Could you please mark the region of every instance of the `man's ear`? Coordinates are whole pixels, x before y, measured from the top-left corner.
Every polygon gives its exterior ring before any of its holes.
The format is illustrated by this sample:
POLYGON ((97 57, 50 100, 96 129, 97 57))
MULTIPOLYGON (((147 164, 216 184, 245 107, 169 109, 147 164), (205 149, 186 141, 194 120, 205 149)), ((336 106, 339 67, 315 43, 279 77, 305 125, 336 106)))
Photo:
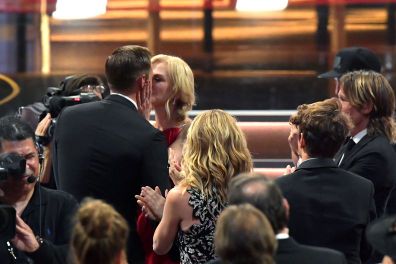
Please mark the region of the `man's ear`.
POLYGON ((298 144, 300 148, 304 148, 305 146, 305 141, 303 135, 303 133, 299 133, 298 140, 298 144))

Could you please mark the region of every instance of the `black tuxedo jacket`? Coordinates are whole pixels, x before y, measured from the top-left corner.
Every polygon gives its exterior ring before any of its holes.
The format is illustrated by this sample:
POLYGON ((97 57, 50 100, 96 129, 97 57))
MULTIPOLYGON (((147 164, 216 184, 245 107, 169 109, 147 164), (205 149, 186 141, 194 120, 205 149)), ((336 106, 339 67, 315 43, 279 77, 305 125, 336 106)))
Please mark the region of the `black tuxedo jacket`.
POLYGON ((169 187, 169 179, 167 165, 167 143, 162 133, 156 129, 138 113, 133 103, 119 95, 111 95, 104 100, 65 108, 59 117, 56 126, 53 144, 54 159, 53 163, 57 187, 72 194, 80 201, 87 196, 102 199, 111 204, 125 217, 129 224, 130 233, 128 253, 130 262, 139 263, 143 260, 143 252, 136 231, 136 223, 138 208, 134 195, 139 194, 142 186, 160 187, 162 191, 169 187))
MULTIPOLYGON (((301 164, 294 173, 278 178, 276 181, 290 205, 290 217, 289 221, 290 235, 302 244, 331 248, 343 252, 349 263, 360 263, 360 249, 362 241, 365 241, 364 232, 368 223, 376 217, 374 201, 374 187, 370 181, 352 173, 339 168, 332 159, 310 159, 301 164)), ((368 254, 365 258, 371 257, 368 254)))
POLYGON ((293 264, 297 263, 302 264, 345 264, 347 263, 344 255, 340 252, 330 249, 318 247, 308 246, 297 243, 292 237, 285 239, 277 239, 278 245, 276 254, 275 259, 276 264, 293 264))
MULTIPOLYGON (((384 212, 387 201, 396 179, 396 169, 395 165, 396 161, 396 154, 392 146, 385 136, 380 135, 376 136, 372 136, 366 135, 361 139, 343 159, 339 167, 359 175, 371 181, 374 185, 375 191, 374 198, 378 216, 381 216, 384 212)), ((344 151, 345 144, 340 149, 336 155, 335 160, 339 159, 344 151)))
MULTIPOLYGON (((337 251, 325 248, 316 247, 301 245, 291 238, 286 239, 281 239, 277 240, 278 244, 277 250, 274 259, 276 264, 341 264, 345 264, 347 263, 344 255, 337 251)), ((220 259, 216 259, 208 262, 207 264, 220 264, 224 263, 220 259)))

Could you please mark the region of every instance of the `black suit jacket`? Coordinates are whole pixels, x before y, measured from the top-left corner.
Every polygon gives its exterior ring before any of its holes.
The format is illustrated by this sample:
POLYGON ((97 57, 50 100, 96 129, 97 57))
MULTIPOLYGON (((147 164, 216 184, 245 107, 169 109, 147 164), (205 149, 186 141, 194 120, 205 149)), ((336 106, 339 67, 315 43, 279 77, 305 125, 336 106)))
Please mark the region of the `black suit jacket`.
POLYGON ((344 255, 340 252, 330 249, 318 247, 308 246, 297 243, 293 238, 290 237, 286 239, 278 239, 278 246, 276 254, 275 259, 276 264, 293 264, 297 263, 302 264, 345 264, 347 263, 344 255))
MULTIPOLYGON (((386 137, 381 135, 375 136, 366 135, 361 139, 343 159, 339 167, 357 174, 369 180, 374 184, 375 192, 374 197, 378 216, 381 216, 384 212, 387 201, 396 179, 396 169, 395 165, 396 159, 396 153, 386 137)), ((338 160, 344 151, 344 145, 335 156, 335 160, 338 160)))
POLYGON ((367 225, 370 221, 376 217, 373 197, 374 193, 374 188, 371 182, 359 176, 339 168, 332 159, 311 159, 305 161, 298 167, 294 173, 277 179, 276 181, 290 205, 290 217, 289 221, 290 235, 302 244, 331 248, 340 251, 344 253, 349 263, 360 263, 360 257, 359 257, 361 242, 365 241, 364 236, 364 232, 367 225))
MULTIPOLYGON (((347 263, 344 255, 337 251, 325 248, 316 247, 301 245, 291 238, 286 239, 281 239, 277 240, 278 244, 277 250, 274 259, 276 264, 341 264, 345 264, 347 263)), ((208 262, 207 264, 220 264, 224 263, 220 259, 216 259, 208 262)))
POLYGON ((162 191, 169 187, 169 179, 167 165, 167 144, 164 136, 137 112, 136 108, 129 100, 118 95, 111 95, 104 100, 65 108, 59 117, 56 126, 53 144, 54 148, 54 167, 55 177, 58 188, 74 195, 79 201, 88 196, 102 199, 111 204, 125 217, 129 224, 130 230, 129 246, 128 251, 130 262, 138 263, 143 260, 143 252, 136 231, 136 223, 138 208, 134 195, 139 194, 142 186, 160 187, 162 191))

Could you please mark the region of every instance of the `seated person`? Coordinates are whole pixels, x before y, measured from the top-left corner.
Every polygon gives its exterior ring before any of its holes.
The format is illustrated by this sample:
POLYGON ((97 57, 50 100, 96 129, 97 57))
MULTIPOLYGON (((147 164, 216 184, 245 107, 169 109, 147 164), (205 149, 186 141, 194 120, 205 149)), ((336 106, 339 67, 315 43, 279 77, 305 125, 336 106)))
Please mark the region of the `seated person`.
POLYGON ((126 220, 110 205, 100 200, 96 200, 87 198, 82 204, 75 217, 75 221, 71 239, 71 255, 72 263, 85 264, 89 264, 93 263, 98 264, 127 264, 126 251, 126 246, 129 230, 126 220))
POLYGON ((34 133, 31 127, 26 123, 13 116, 8 116, 0 119, 0 154, 11 153, 17 154, 26 160, 26 167, 24 173, 16 175, 9 175, 4 181, 0 181, 0 204, 13 206, 17 212, 16 221, 16 235, 12 240, 0 245, 0 260, 1 264, 14 263, 31 263, 32 260, 35 263, 66 263, 70 230, 71 228, 71 218, 77 207, 77 202, 72 196, 64 192, 47 189, 41 186, 37 181, 39 173, 39 156, 36 147, 34 133))
POLYGON ((250 204, 243 204, 239 205, 232 205, 226 208, 221 214, 218 219, 215 234, 215 252, 221 259, 209 263, 213 264, 219 263, 236 264, 271 264, 275 263, 273 257, 276 250, 277 244, 274 233, 268 220, 264 214, 250 204))
POLYGON ((289 231, 287 227, 289 212, 289 206, 277 185, 272 181, 267 180, 264 176, 257 173, 252 173, 248 174, 241 174, 231 180, 228 197, 230 205, 249 203, 261 211, 268 219, 275 233, 278 244, 274 261, 278 264, 292 264, 296 263, 313 264, 345 264, 346 260, 343 254, 337 251, 325 248, 302 245, 289 236, 289 231))
POLYGON ((298 129, 298 154, 301 158, 302 162, 293 173, 277 179, 276 181, 291 207, 289 221, 290 234, 299 242, 308 245, 326 247, 343 252, 349 263, 359 263, 368 259, 371 251, 366 248, 364 232, 370 221, 376 217, 374 199, 374 187, 371 181, 340 168, 336 164, 333 159, 334 155, 342 144, 349 132, 350 120, 341 110, 341 103, 335 98, 322 101, 311 104, 299 106, 296 114, 290 118, 290 123, 298 129), (360 259, 361 247, 363 245, 362 254, 362 260, 360 259))

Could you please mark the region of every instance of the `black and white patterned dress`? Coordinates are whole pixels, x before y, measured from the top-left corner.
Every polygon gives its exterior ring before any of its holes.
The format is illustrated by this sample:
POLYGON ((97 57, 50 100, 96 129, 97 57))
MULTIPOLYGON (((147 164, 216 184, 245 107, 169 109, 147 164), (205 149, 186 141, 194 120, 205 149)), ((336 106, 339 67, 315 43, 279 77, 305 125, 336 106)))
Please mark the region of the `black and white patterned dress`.
MULTIPOLYGON (((189 199, 189 204, 193 209, 193 213, 194 217, 200 220, 200 224, 193 224, 187 232, 179 231, 178 236, 180 253, 181 264, 188 264, 205 263, 210 260, 215 258, 214 247, 214 236, 216 220, 224 208, 224 207, 221 203, 218 195, 214 195, 214 197, 208 198, 203 195, 197 188, 191 188, 186 191, 191 195, 189 199)), ((216 189, 212 190, 216 194, 216 189)))

